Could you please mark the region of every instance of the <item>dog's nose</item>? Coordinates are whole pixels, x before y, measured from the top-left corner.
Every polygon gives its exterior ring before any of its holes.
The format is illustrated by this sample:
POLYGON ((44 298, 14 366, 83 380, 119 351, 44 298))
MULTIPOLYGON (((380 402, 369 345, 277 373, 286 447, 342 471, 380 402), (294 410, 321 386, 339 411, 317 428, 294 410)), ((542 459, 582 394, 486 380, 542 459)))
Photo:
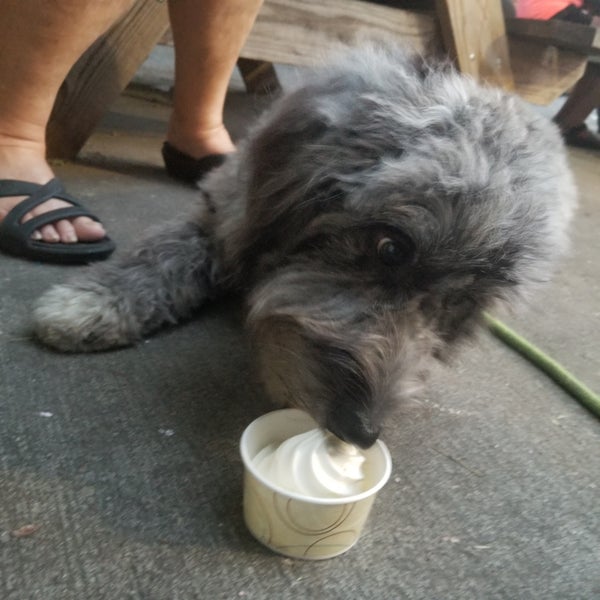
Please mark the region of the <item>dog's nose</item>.
POLYGON ((380 428, 376 428, 359 418, 350 418, 342 419, 330 417, 327 421, 326 428, 345 442, 352 444, 364 449, 370 448, 377 440, 381 432, 380 428))

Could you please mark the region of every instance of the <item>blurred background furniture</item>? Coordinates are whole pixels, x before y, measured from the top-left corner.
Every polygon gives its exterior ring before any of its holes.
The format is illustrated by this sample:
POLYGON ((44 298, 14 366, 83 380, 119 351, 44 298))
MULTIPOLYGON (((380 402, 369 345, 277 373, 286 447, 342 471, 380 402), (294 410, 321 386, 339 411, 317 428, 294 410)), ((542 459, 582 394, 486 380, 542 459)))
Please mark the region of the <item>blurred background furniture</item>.
MULTIPOLYGON (((539 104, 548 104, 571 87, 582 75, 589 52, 599 44, 589 32, 594 28, 564 23, 534 23, 560 27, 542 30, 509 19, 505 22, 501 0, 423 0, 418 2, 398 0, 266 0, 237 64, 249 91, 274 90, 278 85, 272 64, 310 65, 317 62, 333 48, 370 38, 383 37, 401 42, 423 54, 450 54, 460 71, 475 78, 517 93, 527 100, 539 104), (581 28, 566 39, 562 26, 581 28)), ((74 67, 61 88, 48 128, 48 157, 71 158, 75 157, 107 109, 123 90, 157 43, 169 43, 167 6, 165 2, 137 0, 128 13, 87 51, 74 67)))

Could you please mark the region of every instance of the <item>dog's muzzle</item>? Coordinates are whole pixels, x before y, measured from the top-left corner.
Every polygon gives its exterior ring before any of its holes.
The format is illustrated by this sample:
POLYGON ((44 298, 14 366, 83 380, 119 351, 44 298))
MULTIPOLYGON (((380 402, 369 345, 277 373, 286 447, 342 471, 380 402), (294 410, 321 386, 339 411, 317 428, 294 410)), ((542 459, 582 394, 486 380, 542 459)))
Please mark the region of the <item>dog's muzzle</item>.
POLYGON ((315 344, 315 348, 320 366, 321 374, 321 379, 328 394, 325 410, 325 427, 338 437, 347 442, 363 448, 368 448, 374 444, 380 433, 380 426, 375 417, 377 403, 373 393, 373 388, 365 371, 353 353, 345 349, 325 344, 321 345, 315 344))
POLYGON ((377 440, 382 430, 365 421, 357 415, 347 414, 342 413, 340 414, 332 414, 328 416, 326 423, 326 428, 338 437, 346 442, 350 443, 364 449, 371 447, 377 440))

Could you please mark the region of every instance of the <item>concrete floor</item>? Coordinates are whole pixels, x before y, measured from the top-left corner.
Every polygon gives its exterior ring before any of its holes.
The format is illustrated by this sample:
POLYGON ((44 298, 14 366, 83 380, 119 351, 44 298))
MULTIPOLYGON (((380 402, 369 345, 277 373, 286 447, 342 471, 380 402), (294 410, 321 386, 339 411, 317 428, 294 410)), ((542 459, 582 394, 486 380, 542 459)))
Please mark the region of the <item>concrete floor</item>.
MULTIPOLYGON (((81 270, 29 263, 2 255, 0 263, 0 594, 2 600, 239 599, 289 598, 451 600, 537 599, 576 600, 600 598, 600 422, 528 363, 484 332, 451 369, 439 370, 426 397, 402 406, 383 434, 394 461, 393 477, 377 498, 367 529, 356 548, 335 559, 314 563, 284 559, 259 546, 245 529, 241 513, 241 462, 236 448, 241 431, 252 419, 272 408, 255 384, 235 302, 210 308, 184 327, 167 330, 135 348, 92 355, 58 355, 36 345, 28 335, 29 304, 51 284, 81 270), (17 538, 13 532, 34 525, 32 534, 17 538)), ((71 191, 102 218, 122 251, 147 227, 189 208, 196 193, 165 178, 159 154, 169 108, 123 96, 86 147, 79 161, 55 165, 71 191)), ((554 280, 526 313, 511 319, 511 324, 596 389, 600 389, 600 202, 600 155, 576 150, 569 153, 581 192, 581 205, 573 232, 573 249, 554 280)), ((226 119, 235 135, 241 134, 262 104, 232 89, 226 119)))

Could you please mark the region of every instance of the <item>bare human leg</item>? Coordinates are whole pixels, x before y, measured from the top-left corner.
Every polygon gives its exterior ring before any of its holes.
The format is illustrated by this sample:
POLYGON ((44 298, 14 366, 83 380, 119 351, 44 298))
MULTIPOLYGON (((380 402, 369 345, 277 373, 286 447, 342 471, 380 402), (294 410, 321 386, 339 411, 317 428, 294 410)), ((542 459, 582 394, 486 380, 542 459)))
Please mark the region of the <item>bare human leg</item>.
POLYGON ((596 63, 588 63, 584 74, 574 87, 565 103, 556 115, 554 119, 564 132, 582 123, 596 107, 600 106, 600 65, 596 63))
POLYGON ((600 105, 600 64, 589 62, 583 76, 574 87, 565 103, 554 118, 564 135, 567 144, 600 150, 600 136, 587 128, 584 122, 591 112, 600 105))
MULTIPOLYGON (((93 0, 3 0, 0 24, 0 36, 7 51, 0 52, 0 179, 14 179, 43 184, 55 176, 45 158, 45 135, 46 127, 59 87, 72 66, 86 49, 132 4, 132 0, 104 0, 100 2, 93 0)), ((34 232, 33 237, 49 242, 95 241, 104 237, 105 231, 101 225, 86 217, 78 217, 71 220, 62 220, 34 232)), ((51 199, 29 213, 24 220, 41 213, 68 205, 63 201, 51 199)), ((0 199, 0 221, 23 197, 7 197, 0 199)))
POLYGON ((225 154, 233 151, 235 147, 223 123, 223 108, 230 78, 238 57, 262 4, 262 0, 169 0, 169 11, 175 47, 175 81, 173 109, 168 128, 167 141, 180 151, 196 159, 212 154, 225 154))

